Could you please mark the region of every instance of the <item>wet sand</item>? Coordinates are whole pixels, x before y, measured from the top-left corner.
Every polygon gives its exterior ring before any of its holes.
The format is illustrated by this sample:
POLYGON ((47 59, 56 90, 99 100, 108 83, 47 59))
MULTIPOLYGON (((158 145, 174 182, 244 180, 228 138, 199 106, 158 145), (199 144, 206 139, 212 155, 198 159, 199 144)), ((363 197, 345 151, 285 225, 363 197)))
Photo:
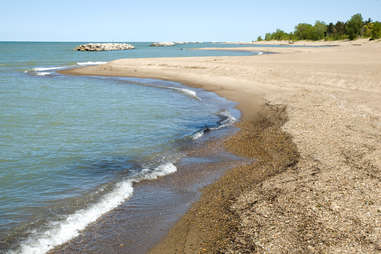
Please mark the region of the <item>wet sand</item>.
MULTIPOLYGON (((138 59, 120 59, 104 65, 83 68, 64 72, 79 75, 104 75, 127 76, 171 80, 212 91, 239 103, 238 107, 244 115, 238 126, 241 130, 224 144, 227 149, 239 155, 257 159, 250 165, 237 167, 229 171, 215 183, 204 188, 201 198, 175 225, 164 239, 152 249, 150 253, 288 253, 360 253, 377 253, 381 248, 381 88, 381 41, 370 42, 360 40, 353 42, 338 43, 337 47, 319 48, 271 48, 272 52, 280 53, 257 56, 138 59)), ((269 50, 269 48, 249 47, 245 50, 269 50)))

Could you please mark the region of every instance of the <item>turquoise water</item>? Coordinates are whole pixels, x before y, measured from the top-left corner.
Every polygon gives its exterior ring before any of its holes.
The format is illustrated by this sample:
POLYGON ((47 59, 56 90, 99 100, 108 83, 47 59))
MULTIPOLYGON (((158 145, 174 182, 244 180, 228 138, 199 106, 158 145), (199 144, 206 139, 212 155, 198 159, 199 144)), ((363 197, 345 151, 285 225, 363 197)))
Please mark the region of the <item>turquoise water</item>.
POLYGON ((129 57, 197 56, 224 55, 248 55, 244 52, 187 50, 193 47, 217 46, 212 44, 190 44, 164 48, 150 48, 148 43, 133 43, 137 49, 128 51, 96 52, 79 52, 71 50, 80 43, 0 42, 0 252, 11 249, 17 253, 43 253, 55 246, 73 238, 90 223, 128 199, 133 193, 133 184, 142 180, 153 180, 158 177, 173 173, 177 170, 176 163, 182 156, 181 147, 193 142, 201 142, 202 130, 206 126, 211 129, 227 126, 239 115, 233 108, 235 104, 203 90, 185 87, 181 84, 156 80, 125 78, 75 77, 56 74, 56 68, 74 67, 129 57))

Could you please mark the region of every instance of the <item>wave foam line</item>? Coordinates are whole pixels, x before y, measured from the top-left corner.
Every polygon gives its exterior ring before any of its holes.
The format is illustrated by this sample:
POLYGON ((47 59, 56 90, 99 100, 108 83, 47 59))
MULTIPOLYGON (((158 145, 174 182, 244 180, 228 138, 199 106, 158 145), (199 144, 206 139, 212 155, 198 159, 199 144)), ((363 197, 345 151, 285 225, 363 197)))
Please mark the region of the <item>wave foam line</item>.
POLYGON ((91 61, 87 61, 89 62, 77 62, 77 65, 83 66, 98 65, 102 64, 106 64, 108 62, 98 61, 93 61, 95 62, 91 61))
POLYGON ((204 135, 205 131, 205 129, 202 130, 197 132, 196 132, 192 135, 192 139, 195 140, 199 139, 200 138, 204 135))
POLYGON ((196 92, 192 90, 183 88, 169 87, 169 89, 175 90, 187 95, 196 99, 200 101, 201 101, 201 98, 198 97, 196 92))
POLYGON ((52 74, 52 72, 36 72, 35 74, 38 76, 46 76, 52 74))
POLYGON ((85 229, 89 224, 94 222, 104 214, 114 209, 120 205, 133 195, 133 184, 145 180, 153 180, 159 177, 174 173, 178 170, 175 165, 169 162, 159 166, 154 169, 144 169, 134 177, 118 183, 116 185, 112 191, 101 198, 99 202, 91 205, 87 208, 79 210, 72 214, 67 216, 64 220, 60 221, 50 222, 46 231, 33 232, 31 236, 20 245, 19 249, 9 252, 9 254, 37 254, 46 253, 55 247, 63 244, 79 235, 80 231, 85 229))
POLYGON ((199 139, 200 138, 206 133, 211 131, 212 130, 216 130, 230 126, 231 126, 238 120, 233 116, 232 116, 230 112, 226 110, 225 110, 218 113, 216 114, 221 117, 221 119, 216 127, 206 127, 192 134, 192 139, 195 140, 199 139))
POLYGON ((98 61, 89 61, 85 62, 77 62, 76 65, 61 66, 51 67, 39 67, 33 68, 29 71, 27 70, 23 72, 26 73, 32 72, 36 74, 36 75, 43 76, 51 74, 52 73, 46 74, 48 73, 47 71, 61 70, 74 67, 77 65, 80 66, 87 66, 98 65, 107 63, 108 62, 98 61))
POLYGON ((226 110, 220 112, 216 115, 219 115, 222 119, 218 122, 219 126, 215 127, 217 128, 211 128, 214 129, 218 129, 233 125, 237 120, 234 116, 232 116, 230 112, 226 110))
POLYGON ((55 70, 63 69, 66 67, 62 67, 62 66, 60 67, 37 67, 32 69, 33 71, 38 72, 42 72, 46 71, 55 70))

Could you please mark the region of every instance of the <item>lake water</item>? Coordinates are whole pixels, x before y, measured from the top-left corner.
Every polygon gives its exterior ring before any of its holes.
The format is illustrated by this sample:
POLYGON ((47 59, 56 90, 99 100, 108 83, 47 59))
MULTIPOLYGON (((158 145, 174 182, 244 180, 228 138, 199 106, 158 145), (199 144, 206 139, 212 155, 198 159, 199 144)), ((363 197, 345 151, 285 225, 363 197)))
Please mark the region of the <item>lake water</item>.
POLYGON ((156 80, 129 78, 79 77, 65 76, 55 72, 60 69, 97 64, 120 58, 153 57, 213 56, 224 55, 248 55, 248 52, 210 51, 197 51, 190 48, 216 46, 209 43, 179 45, 174 47, 154 48, 147 43, 133 43, 137 49, 126 51, 92 52, 77 52, 72 49, 81 43, 0 42, 0 252, 27 253, 43 253, 73 238, 91 223, 132 197, 135 184, 143 180, 153 180, 177 171, 177 162, 184 157, 183 147, 195 142, 202 142, 203 129, 220 129, 229 126, 240 116, 233 103, 206 91, 186 87, 178 83, 156 80))

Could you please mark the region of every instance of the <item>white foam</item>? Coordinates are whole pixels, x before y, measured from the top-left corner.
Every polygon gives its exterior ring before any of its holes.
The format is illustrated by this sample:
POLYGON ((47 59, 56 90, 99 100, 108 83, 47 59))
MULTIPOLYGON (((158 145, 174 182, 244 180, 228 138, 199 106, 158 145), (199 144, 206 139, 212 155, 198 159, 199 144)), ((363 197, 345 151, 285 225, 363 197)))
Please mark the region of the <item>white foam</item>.
POLYGON ((42 72, 52 70, 57 70, 65 68, 66 67, 39 67, 31 69, 36 72, 42 72))
POLYGON ((199 131, 193 134, 192 137, 193 140, 196 140, 202 137, 204 133, 203 129, 202 131, 199 131))
POLYGON ((96 61, 92 62, 93 61, 90 61, 86 62, 77 62, 77 65, 83 66, 98 65, 102 64, 106 64, 107 62, 100 61, 96 61))
POLYGON ((35 75, 42 76, 44 76, 52 74, 52 72, 47 72, 49 71, 60 70, 77 66, 85 66, 98 65, 108 63, 106 62, 97 61, 91 62, 93 61, 89 61, 87 62, 77 62, 76 65, 61 66, 51 67, 40 67, 32 68, 34 69, 27 71, 29 70, 24 71, 24 73, 31 73, 35 75))
POLYGON ((263 52, 258 52, 257 56, 258 55, 263 55, 263 52))
POLYGON ((67 68, 66 66, 60 66, 58 67, 37 67, 30 70, 25 70, 24 73, 29 73, 33 75, 42 76, 52 75, 50 74, 54 73, 49 71, 59 70, 67 68))
POLYGON ((63 220, 49 223, 47 230, 41 231, 34 231, 28 239, 21 243, 19 249, 8 252, 11 254, 38 254, 45 253, 57 246, 62 244, 74 238, 79 235, 80 231, 85 229, 89 224, 95 222, 99 217, 117 207, 133 195, 133 184, 145 180, 153 180, 159 177, 174 173, 178 170, 175 165, 169 162, 163 164, 152 170, 150 169, 144 169, 134 177, 118 183, 112 191, 101 198, 99 202, 91 205, 87 208, 79 210, 68 216, 63 220))
POLYGON ((216 130, 230 126, 232 126, 237 120, 236 118, 232 116, 230 112, 226 110, 220 112, 216 115, 219 115, 223 117, 224 119, 220 121, 219 120, 219 125, 216 127, 211 127, 205 128, 201 130, 196 132, 192 135, 192 139, 195 140, 199 139, 200 138, 204 135, 205 132, 212 130, 216 130))
POLYGON ((226 118, 225 119, 221 121, 220 120, 220 125, 214 129, 218 129, 233 125, 237 120, 234 116, 232 116, 230 112, 226 110, 223 111, 219 112, 218 115, 219 115, 226 118))
POLYGON ((36 72, 35 74, 39 76, 46 76, 52 74, 52 72, 36 72))
POLYGON ((171 163, 166 163, 159 166, 154 170, 152 171, 149 169, 143 169, 142 173, 144 173, 144 175, 142 178, 142 179, 149 180, 153 180, 158 178, 159 177, 174 173, 178 170, 177 169, 175 165, 171 163))
POLYGON ((189 96, 201 101, 201 98, 198 97, 196 92, 192 90, 183 88, 171 87, 169 87, 169 89, 173 89, 174 90, 179 91, 189 96))

